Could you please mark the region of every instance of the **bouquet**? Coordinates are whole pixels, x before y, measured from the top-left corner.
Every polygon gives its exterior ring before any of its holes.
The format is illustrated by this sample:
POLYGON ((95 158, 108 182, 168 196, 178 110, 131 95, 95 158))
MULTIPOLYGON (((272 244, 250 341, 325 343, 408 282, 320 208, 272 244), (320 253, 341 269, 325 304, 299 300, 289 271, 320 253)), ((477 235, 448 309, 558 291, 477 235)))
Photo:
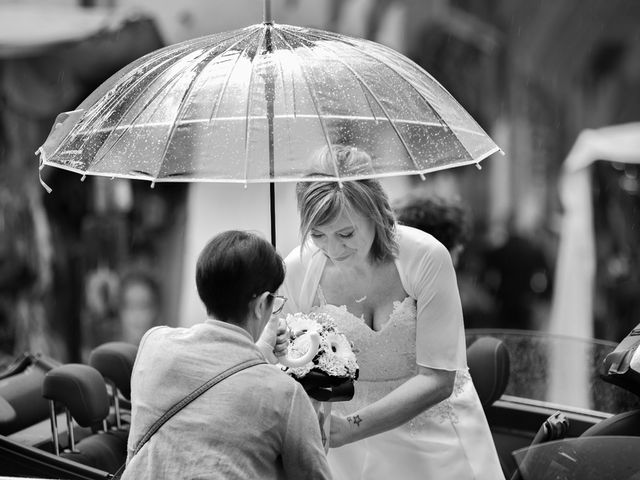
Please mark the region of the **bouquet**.
POLYGON ((354 393, 354 382, 358 377, 359 370, 353 345, 335 326, 335 322, 330 315, 320 312, 314 312, 307 314, 299 313, 287 315, 285 319, 290 335, 287 355, 279 359, 283 370, 301 384, 311 399, 318 416, 325 450, 328 450, 327 437, 329 426, 331 402, 352 400, 354 393))

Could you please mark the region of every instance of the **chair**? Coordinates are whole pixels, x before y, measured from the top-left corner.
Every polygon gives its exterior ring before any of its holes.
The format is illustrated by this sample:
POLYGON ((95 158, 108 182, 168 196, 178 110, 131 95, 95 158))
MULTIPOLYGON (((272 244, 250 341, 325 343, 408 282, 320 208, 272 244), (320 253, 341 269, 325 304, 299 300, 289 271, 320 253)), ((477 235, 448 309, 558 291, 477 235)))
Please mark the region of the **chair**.
POLYGON ((506 347, 502 341, 493 337, 480 337, 467 348, 467 362, 472 380, 481 402, 482 406, 486 409, 494 403, 497 399, 501 397, 505 390, 509 380, 510 370, 510 362, 509 353, 506 347))
POLYGON ((640 410, 636 409, 630 411, 619 413, 597 423, 584 431, 581 435, 582 437, 591 436, 640 436, 640 410))
MULTIPOLYGON (((481 403, 485 411, 498 399, 502 396, 508 384, 510 373, 510 359, 508 350, 502 341, 496 338, 487 336, 479 338, 467 347, 467 362, 473 383, 481 403)), ((506 478, 509 471, 508 463, 498 451, 500 463, 506 478)))
MULTIPOLYGON (((606 356, 601 367, 600 377, 605 381, 624 389, 640 397, 640 374, 637 370, 634 360, 640 352, 640 325, 638 323, 618 345, 615 349, 606 356)), ((640 409, 634 409, 626 412, 621 412, 601 421, 584 431, 581 436, 640 436, 640 409)))
POLYGON ((110 400, 103 377, 96 369, 88 365, 78 364, 66 364, 50 370, 45 376, 42 387, 42 395, 49 400, 53 444, 55 454, 112 473, 118 470, 126 459, 126 438, 106 432, 106 418, 109 413, 110 400), (68 445, 66 451, 60 451, 57 423, 56 402, 64 406, 67 421, 68 445), (82 427, 90 427, 93 433, 75 443, 73 420, 82 427), (104 430, 100 431, 100 424, 104 430))
POLYGON ((136 345, 124 342, 108 342, 97 347, 91 351, 88 364, 101 373, 105 380, 111 387, 111 398, 114 406, 115 414, 116 429, 120 430, 123 428, 122 423, 119 393, 127 400, 130 400, 131 388, 130 380, 138 348, 136 345))
POLYGON ((25 353, 0 373, 0 435, 9 435, 46 419, 48 415, 48 408, 47 401, 41 397, 41 386, 46 372, 59 365, 59 362, 39 354, 36 355, 25 353))
POLYGON ((0 380, 16 375, 22 372, 28 368, 32 363, 32 355, 28 353, 25 353, 17 358, 0 372, 0 380))

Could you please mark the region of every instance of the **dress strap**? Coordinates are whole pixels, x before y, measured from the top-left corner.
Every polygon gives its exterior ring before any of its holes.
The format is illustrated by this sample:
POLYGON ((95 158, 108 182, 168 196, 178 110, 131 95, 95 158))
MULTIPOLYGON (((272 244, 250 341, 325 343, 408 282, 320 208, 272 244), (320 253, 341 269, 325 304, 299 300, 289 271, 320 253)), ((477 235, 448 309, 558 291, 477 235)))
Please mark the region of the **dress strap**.
POLYGON ((318 284, 317 291, 317 296, 321 307, 322 306, 326 306, 327 304, 326 298, 323 291, 321 286, 319 285, 318 284))
POLYGON ((306 312, 310 311, 313 306, 315 298, 318 298, 321 303, 327 303, 324 299, 324 295, 319 295, 318 292, 320 281, 326 262, 326 256, 319 250, 315 250, 311 255, 309 263, 306 269, 300 289, 299 304, 300 311, 306 312))

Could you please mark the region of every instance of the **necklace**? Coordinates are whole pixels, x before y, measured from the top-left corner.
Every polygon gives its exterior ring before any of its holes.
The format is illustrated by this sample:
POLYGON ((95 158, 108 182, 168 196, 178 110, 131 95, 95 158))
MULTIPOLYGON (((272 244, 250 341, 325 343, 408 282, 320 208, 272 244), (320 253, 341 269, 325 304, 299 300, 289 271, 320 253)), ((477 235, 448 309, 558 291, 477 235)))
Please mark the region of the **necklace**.
POLYGON ((350 297, 355 304, 360 304, 368 299, 367 294, 363 294, 361 297, 357 298, 352 294, 348 293, 349 287, 353 287, 355 282, 349 282, 345 280, 344 276, 336 273, 335 269, 331 269, 334 270, 333 275, 338 275, 338 278, 336 278, 337 283, 339 283, 342 285, 337 289, 341 291, 338 294, 344 297, 350 297))

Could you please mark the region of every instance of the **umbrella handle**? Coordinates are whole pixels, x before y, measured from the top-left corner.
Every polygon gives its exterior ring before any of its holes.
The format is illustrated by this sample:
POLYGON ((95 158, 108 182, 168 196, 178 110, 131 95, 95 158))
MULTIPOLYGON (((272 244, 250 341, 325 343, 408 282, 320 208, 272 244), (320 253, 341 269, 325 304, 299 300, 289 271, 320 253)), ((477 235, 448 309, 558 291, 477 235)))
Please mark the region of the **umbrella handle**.
POLYGON ((279 358, 279 363, 287 367, 294 368, 300 367, 312 361, 319 349, 320 343, 320 335, 314 331, 309 331, 297 338, 303 338, 304 336, 308 336, 310 345, 308 351, 302 356, 295 358, 292 357, 288 354, 279 358))

